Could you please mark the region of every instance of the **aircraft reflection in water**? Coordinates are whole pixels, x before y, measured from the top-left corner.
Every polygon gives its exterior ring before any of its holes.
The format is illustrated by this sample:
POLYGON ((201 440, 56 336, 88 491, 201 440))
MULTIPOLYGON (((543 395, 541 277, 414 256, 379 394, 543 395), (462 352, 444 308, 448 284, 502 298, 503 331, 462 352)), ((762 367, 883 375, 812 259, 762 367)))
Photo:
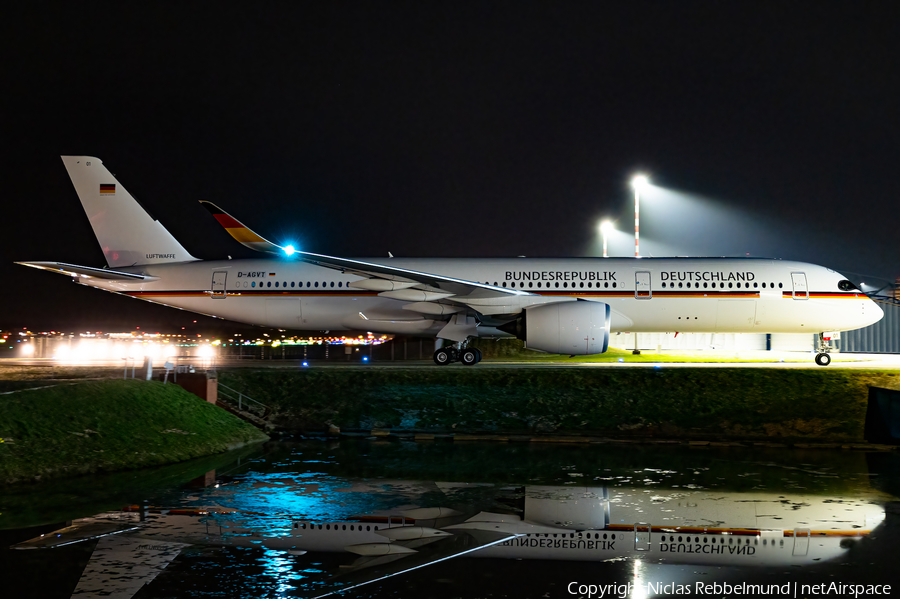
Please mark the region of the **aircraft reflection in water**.
MULTIPOLYGON (((649 563, 754 566, 804 565, 837 559, 884 521, 884 507, 865 499, 758 492, 743 493, 677 489, 671 490, 612 487, 532 486, 517 490, 507 501, 508 513, 482 512, 467 515, 447 507, 413 507, 369 513, 337 522, 272 519, 272 526, 263 526, 257 513, 223 510, 134 510, 104 514, 75 521, 70 527, 15 545, 15 549, 48 549, 99 537, 98 544, 74 594, 135 593, 186 547, 195 544, 266 548, 302 555, 308 552, 344 552, 357 558, 324 590, 343 591, 459 556, 549 560, 604 561, 628 559, 649 563)), ((452 491, 459 483, 424 485, 436 491, 452 491)))

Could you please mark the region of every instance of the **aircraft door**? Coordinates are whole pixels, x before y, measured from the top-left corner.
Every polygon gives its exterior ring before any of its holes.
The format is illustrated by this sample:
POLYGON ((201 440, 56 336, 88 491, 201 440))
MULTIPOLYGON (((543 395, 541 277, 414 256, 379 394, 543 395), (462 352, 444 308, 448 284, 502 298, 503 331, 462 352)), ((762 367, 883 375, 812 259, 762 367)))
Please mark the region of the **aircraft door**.
POLYGON ((226 283, 227 271, 214 271, 212 279, 212 287, 211 298, 226 298, 226 283))
POLYGON ((808 554, 811 533, 811 529, 804 529, 794 529, 793 533, 794 541, 794 545, 792 553, 795 556, 804 556, 808 554))
POLYGON ((809 298, 809 294, 806 276, 804 272, 792 272, 791 274, 793 291, 792 295, 794 300, 805 300, 809 298))
POLYGON ((637 271, 635 274, 635 299, 651 299, 652 295, 651 284, 651 273, 648 271, 637 271))
POLYGON ((651 539, 651 525, 643 523, 634 523, 634 547, 635 551, 646 551, 650 549, 651 539))

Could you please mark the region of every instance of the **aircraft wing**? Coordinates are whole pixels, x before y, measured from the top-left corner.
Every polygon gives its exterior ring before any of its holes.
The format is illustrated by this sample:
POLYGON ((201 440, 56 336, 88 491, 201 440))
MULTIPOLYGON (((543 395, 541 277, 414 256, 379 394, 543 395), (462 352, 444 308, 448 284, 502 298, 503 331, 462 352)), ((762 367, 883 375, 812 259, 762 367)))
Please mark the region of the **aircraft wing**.
POLYGON ((139 281, 151 281, 158 280, 158 277, 151 276, 112 270, 108 269, 91 267, 58 262, 40 262, 15 262, 18 264, 69 276, 76 278, 96 278, 108 280, 139 281))
MULTIPOLYGON (((296 256, 299 260, 320 266, 358 275, 369 279, 384 280, 384 284, 372 284, 371 290, 391 292, 414 288, 435 293, 443 292, 456 296, 451 301, 467 303, 466 298, 476 300, 502 299, 512 296, 527 296, 535 294, 521 290, 501 287, 430 273, 356 260, 298 251, 289 246, 283 247, 266 240, 220 208, 208 201, 200 201, 232 237, 243 245, 254 250, 284 256, 296 256)), ((363 288, 370 288, 363 285, 356 285, 363 288)), ((427 297, 421 301, 430 301, 427 297)))
POLYGON ((361 558, 346 568, 349 572, 335 577, 333 590, 318 596, 316 599, 342 593, 375 582, 403 574, 444 561, 469 554, 504 542, 522 535, 514 533, 476 529, 460 531, 453 536, 436 541, 423 547, 416 546, 417 553, 384 557, 393 558, 386 564, 384 558, 361 558))

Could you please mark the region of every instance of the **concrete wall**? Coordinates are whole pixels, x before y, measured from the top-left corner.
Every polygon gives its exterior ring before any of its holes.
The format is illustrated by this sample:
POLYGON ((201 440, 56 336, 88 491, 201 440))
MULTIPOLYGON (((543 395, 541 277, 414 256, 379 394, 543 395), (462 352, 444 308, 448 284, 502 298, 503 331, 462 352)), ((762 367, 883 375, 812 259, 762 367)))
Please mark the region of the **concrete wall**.
MULTIPOLYGON (((679 333, 676 338, 675 333, 637 333, 638 349, 652 351, 657 349, 666 350, 698 351, 713 349, 731 351, 759 351, 767 349, 767 335, 754 333, 679 333)), ((771 351, 810 351, 814 350, 815 335, 805 334, 771 334, 771 351)), ((635 334, 612 334, 609 346, 621 349, 633 350, 635 346, 635 334)))

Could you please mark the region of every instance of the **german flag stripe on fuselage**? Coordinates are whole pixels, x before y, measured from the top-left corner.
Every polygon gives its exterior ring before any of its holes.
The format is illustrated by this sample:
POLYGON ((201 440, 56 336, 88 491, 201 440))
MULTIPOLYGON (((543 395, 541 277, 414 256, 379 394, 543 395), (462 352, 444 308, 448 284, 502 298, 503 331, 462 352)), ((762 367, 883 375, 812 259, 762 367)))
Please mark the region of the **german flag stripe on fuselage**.
MULTIPOLYGON (((378 296, 379 292, 349 288, 339 289, 291 289, 261 288, 259 289, 230 289, 225 292, 230 296, 317 296, 328 297, 345 296, 368 297, 378 296)), ((690 299, 703 298, 710 299, 733 298, 759 298, 760 294, 756 292, 719 291, 702 293, 694 292, 679 292, 661 291, 640 299, 665 298, 683 298, 690 299)), ((595 291, 547 291, 534 293, 539 296, 550 297, 631 298, 635 297, 634 291, 595 291)), ((212 290, 170 290, 125 292, 126 295, 137 297, 173 297, 206 296, 212 293, 212 290)), ((842 293, 822 293, 810 292, 810 299, 857 299, 864 298, 864 294, 842 293)), ((794 299, 790 293, 784 293, 782 297, 788 299, 794 299)))
MULTIPOLYGON (((613 531, 634 532, 636 528, 638 532, 647 532, 648 527, 653 533, 678 534, 725 534, 739 536, 759 536, 762 531, 760 529, 744 528, 704 527, 690 527, 646 525, 619 525, 611 524, 605 530, 613 531)), ((855 537, 868 535, 870 530, 857 530, 811 530, 808 534, 813 537, 819 536, 840 537, 855 537)), ((783 530, 783 537, 794 537, 795 530, 783 530)))

